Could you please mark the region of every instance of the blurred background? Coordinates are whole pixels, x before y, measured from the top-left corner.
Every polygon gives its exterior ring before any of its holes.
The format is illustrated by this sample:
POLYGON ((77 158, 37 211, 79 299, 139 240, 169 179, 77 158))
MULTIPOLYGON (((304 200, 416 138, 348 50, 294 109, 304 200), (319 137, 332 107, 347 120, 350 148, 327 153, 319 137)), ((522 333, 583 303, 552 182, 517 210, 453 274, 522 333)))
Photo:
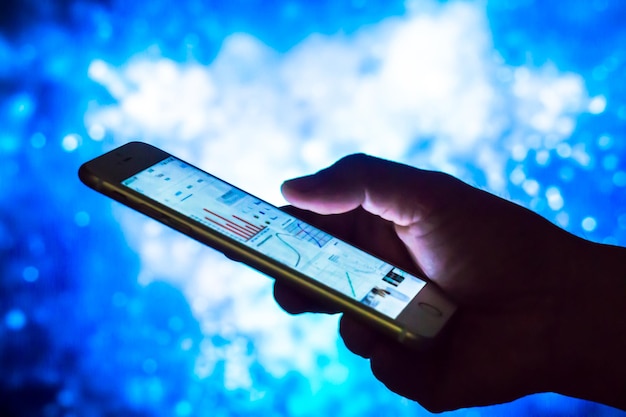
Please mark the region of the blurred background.
MULTIPOLYGON (((453 174, 468 182, 529 207, 572 233, 600 242, 626 245, 626 50, 626 4, 618 0, 543 2, 530 0, 454 1, 284 0, 182 1, 62 0, 4 0, 0 20, 0 414, 18 416, 412 416, 429 414, 418 405, 391 393, 371 376, 368 362, 349 354, 337 334, 337 316, 287 316, 273 301, 271 280, 97 194, 79 183, 76 173, 80 163, 135 138, 152 143, 278 205, 283 203, 278 190, 283 179, 319 170, 347 153, 363 152, 453 174)), ((504 405, 451 412, 454 416, 547 415, 554 416, 623 415, 609 408, 552 394, 541 394, 504 405)))

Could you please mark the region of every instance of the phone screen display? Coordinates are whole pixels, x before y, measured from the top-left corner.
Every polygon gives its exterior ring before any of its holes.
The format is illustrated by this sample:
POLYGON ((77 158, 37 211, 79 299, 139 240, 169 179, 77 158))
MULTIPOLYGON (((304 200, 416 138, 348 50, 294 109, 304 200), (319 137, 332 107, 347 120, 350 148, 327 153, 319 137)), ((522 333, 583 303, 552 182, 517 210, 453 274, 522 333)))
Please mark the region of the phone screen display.
POLYGON ((228 184, 173 157, 169 157, 123 181, 122 184, 203 224, 301 273, 369 306, 383 314, 395 319, 425 285, 424 281, 334 237, 228 184))

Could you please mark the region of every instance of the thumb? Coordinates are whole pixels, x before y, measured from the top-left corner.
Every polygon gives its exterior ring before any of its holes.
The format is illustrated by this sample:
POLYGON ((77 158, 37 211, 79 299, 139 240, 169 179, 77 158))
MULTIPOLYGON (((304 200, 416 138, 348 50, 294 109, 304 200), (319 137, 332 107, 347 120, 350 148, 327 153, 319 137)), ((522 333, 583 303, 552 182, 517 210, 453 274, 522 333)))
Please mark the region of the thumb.
POLYGON ((446 196, 438 189, 437 184, 441 184, 441 176, 445 176, 448 181, 452 178, 444 174, 421 170, 405 165, 361 154, 355 154, 343 158, 331 166, 312 175, 287 181, 282 186, 282 194, 294 206, 321 214, 335 214, 347 212, 360 206, 370 213, 377 215, 400 226, 407 226, 418 221, 442 203, 441 198, 446 196))

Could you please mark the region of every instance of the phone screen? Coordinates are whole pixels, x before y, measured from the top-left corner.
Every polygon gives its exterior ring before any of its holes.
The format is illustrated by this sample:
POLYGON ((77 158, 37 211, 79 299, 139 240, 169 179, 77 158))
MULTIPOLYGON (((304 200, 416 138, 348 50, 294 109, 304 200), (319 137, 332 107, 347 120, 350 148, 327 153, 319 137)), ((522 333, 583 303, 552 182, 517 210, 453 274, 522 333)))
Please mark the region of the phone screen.
POLYGON ((186 216, 251 248, 384 314, 395 319, 424 286, 426 282, 324 232, 209 174, 172 157, 167 158, 121 182, 123 185, 175 210, 186 216))

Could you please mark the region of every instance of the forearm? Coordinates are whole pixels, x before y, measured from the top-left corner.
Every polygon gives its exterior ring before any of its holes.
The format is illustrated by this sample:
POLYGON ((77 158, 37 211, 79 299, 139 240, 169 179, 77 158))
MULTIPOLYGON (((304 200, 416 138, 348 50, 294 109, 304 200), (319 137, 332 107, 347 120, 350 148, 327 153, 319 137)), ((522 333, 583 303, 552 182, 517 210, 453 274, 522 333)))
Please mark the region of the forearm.
POLYGON ((580 249, 573 254, 571 276, 561 302, 557 303, 559 319, 554 352, 555 362, 559 364, 555 381, 556 391, 566 395, 590 400, 626 410, 626 248, 598 244, 584 241, 580 241, 578 245, 580 249))

